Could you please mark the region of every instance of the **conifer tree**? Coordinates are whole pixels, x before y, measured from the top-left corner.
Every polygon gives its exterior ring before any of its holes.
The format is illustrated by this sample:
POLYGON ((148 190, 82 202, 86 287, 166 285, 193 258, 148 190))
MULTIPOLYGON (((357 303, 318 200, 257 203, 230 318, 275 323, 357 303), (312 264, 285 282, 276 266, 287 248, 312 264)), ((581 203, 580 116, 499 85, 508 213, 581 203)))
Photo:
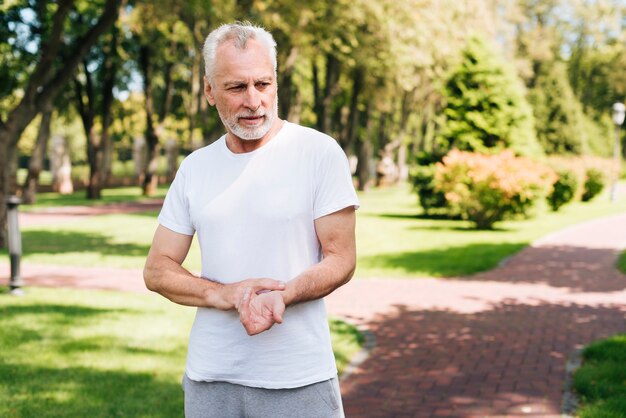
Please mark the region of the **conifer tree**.
POLYGON ((443 93, 446 103, 444 110, 447 121, 440 137, 442 147, 447 150, 454 148, 468 151, 487 152, 510 148, 520 155, 536 155, 542 152, 535 136, 533 114, 525 95, 524 87, 513 69, 481 38, 471 37, 461 54, 461 61, 451 72, 444 85, 443 93))

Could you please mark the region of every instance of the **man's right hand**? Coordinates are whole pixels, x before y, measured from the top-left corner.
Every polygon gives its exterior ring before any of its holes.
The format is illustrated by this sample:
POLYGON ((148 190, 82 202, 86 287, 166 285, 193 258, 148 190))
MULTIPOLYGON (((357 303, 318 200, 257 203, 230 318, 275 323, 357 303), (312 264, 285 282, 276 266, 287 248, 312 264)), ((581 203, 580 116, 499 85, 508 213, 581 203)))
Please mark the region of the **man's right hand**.
POLYGON ((285 289, 285 284, 284 282, 268 278, 262 278, 258 279, 249 279, 230 284, 222 284, 218 291, 210 293, 209 297, 213 296, 214 298, 211 305, 220 310, 231 310, 236 309, 243 298, 244 294, 248 288, 256 294, 263 293, 263 291, 272 291, 276 290, 281 291, 285 289))

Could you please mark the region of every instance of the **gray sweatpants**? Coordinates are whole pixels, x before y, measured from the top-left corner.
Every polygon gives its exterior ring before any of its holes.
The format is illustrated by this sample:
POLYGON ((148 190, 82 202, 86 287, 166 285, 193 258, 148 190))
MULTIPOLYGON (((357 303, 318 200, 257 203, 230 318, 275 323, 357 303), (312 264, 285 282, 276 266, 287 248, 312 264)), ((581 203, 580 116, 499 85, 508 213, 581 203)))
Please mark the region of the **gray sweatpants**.
POLYGON ((185 374, 183 381, 185 417, 190 418, 344 418, 342 402, 337 378, 293 389, 268 389, 249 387, 223 382, 200 382, 191 380, 185 374))

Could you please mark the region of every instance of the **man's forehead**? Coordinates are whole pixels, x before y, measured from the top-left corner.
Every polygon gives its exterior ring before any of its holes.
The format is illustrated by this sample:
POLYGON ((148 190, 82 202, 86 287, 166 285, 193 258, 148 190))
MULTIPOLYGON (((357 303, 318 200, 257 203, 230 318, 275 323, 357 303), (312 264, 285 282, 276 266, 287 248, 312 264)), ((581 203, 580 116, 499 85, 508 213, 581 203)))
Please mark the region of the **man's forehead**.
POLYGON ((274 69, 269 52, 265 46, 254 39, 250 39, 246 48, 238 48, 233 41, 228 41, 220 45, 217 50, 216 58, 215 77, 221 79, 231 81, 256 79, 254 80, 270 79, 274 79, 274 69))

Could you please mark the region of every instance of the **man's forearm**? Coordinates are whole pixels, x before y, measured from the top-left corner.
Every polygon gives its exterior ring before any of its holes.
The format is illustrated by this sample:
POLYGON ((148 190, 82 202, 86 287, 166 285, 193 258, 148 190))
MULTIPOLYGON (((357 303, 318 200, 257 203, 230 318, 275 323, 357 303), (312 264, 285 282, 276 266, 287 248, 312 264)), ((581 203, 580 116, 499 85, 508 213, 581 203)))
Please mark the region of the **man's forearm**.
POLYGON ((194 275, 174 261, 166 257, 161 257, 161 260, 149 260, 144 269, 144 279, 148 289, 158 293, 170 300, 181 305, 201 307, 212 307, 220 309, 231 309, 218 296, 219 288, 224 285, 201 278, 194 275))
POLYGON ((355 268, 355 262, 353 257, 348 256, 344 257, 338 255, 334 255, 325 258, 319 263, 309 268, 292 280, 287 283, 285 291, 282 292, 286 307, 299 303, 322 298, 331 293, 336 289, 346 283, 352 278, 355 268))

